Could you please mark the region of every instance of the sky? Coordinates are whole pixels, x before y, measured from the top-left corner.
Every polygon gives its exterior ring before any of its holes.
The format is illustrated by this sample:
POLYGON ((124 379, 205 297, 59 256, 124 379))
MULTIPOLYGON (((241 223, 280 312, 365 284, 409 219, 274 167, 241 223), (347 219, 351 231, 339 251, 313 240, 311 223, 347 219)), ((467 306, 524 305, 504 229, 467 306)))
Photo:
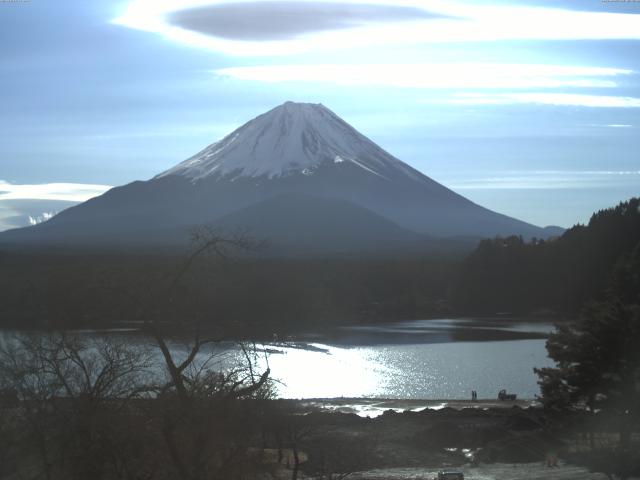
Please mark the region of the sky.
POLYGON ((587 222, 591 214, 640 193, 640 1, 586 0, 347 0, 231 1, 199 0, 0 0, 0 230, 40 222, 61 210, 115 186, 151 178, 207 146, 259 114, 288 100, 323 104, 388 151, 440 183, 484 206, 535 224, 568 226, 587 222))

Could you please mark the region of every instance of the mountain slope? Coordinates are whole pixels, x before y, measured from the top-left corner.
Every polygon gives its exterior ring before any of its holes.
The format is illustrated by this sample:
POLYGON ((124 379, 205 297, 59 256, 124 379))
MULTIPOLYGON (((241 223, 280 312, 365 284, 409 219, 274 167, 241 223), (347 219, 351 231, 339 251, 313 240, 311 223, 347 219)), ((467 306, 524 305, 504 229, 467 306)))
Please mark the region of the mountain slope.
MULTIPOLYGON (((325 209, 363 209, 387 221, 387 228, 436 237, 488 237, 513 234, 547 237, 545 230, 481 207, 441 185, 389 154, 322 105, 288 102, 254 119, 192 157, 147 181, 141 181, 115 188, 100 196, 62 212, 49 221, 31 228, 10 231, 0 235, 0 241, 39 243, 85 244, 99 241, 103 244, 152 243, 180 244, 185 235, 178 234, 197 224, 226 222, 233 213, 262 203, 263 215, 245 215, 246 228, 264 227, 273 216, 273 225, 282 224, 283 212, 288 211, 283 199, 316 198, 309 205, 309 218, 329 218, 325 209), (335 203, 320 202, 316 199, 331 200, 335 203), (279 196, 279 201, 267 202, 279 196)), ((296 234, 286 238, 286 230, 270 228, 270 236, 279 238, 281 244, 293 245, 302 238, 296 234)), ((352 230, 361 227, 344 225, 352 230)))
POLYGON ((328 253, 357 252, 365 253, 398 251, 415 253, 426 249, 432 242, 426 237, 399 227, 383 217, 363 208, 343 200, 317 197, 301 194, 283 194, 254 204, 220 218, 216 223, 226 230, 242 229, 251 224, 251 234, 259 238, 268 239, 267 250, 276 253, 302 254, 323 252, 328 253))

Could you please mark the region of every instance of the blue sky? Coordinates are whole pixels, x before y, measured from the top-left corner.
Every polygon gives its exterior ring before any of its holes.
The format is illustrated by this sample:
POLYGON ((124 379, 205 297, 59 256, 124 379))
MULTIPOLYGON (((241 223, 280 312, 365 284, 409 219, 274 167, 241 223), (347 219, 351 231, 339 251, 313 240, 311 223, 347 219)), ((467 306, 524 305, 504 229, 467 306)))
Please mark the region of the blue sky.
POLYGON ((33 1, 0 3, 0 229, 28 224, 112 186, 149 178, 195 153, 253 117, 287 100, 323 103, 391 153, 440 182, 484 206, 536 224, 568 226, 588 220, 590 213, 640 193, 640 3, 593 0, 524 1, 379 0, 321 1, 101 0, 33 1))

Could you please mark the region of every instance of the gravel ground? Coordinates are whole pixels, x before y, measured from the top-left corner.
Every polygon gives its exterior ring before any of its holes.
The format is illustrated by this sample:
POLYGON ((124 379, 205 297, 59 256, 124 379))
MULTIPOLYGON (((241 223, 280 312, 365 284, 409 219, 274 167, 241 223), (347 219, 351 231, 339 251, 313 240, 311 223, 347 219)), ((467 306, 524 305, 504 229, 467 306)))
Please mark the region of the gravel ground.
MULTIPOLYGON (((604 474, 592 473, 584 468, 571 465, 561 465, 555 468, 550 468, 540 463, 530 463, 528 464, 494 464, 482 465, 474 467, 462 468, 466 480, 608 480, 604 474)), ((437 469, 412 468, 394 468, 390 469, 375 470, 355 473, 347 477, 351 480, 432 480, 436 477, 437 469)))

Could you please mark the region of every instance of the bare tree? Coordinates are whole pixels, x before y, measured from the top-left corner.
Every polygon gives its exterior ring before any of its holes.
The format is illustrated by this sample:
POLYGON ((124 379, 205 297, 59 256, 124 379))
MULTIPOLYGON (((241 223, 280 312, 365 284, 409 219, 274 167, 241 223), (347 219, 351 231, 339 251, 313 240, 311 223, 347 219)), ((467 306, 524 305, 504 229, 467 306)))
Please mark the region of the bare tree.
MULTIPOLYGON (((268 367, 258 374, 257 349, 240 344, 241 357, 239 363, 230 368, 222 365, 213 347, 221 343, 223 336, 202 334, 210 329, 203 328, 202 319, 197 318, 186 321, 181 318, 177 323, 182 335, 192 335, 185 355, 179 357, 171 346, 162 324, 156 318, 147 324, 163 357, 169 380, 160 388, 161 398, 162 434, 171 460, 177 474, 184 480, 193 480, 217 478, 232 478, 233 473, 242 463, 246 464, 247 436, 255 427, 247 422, 255 412, 247 411, 244 401, 257 400, 268 396, 271 389, 269 381, 270 371, 268 367)), ((210 255, 223 260, 234 250, 256 250, 260 245, 242 232, 226 235, 210 227, 200 227, 192 232, 193 249, 171 279, 163 298, 170 309, 176 293, 186 275, 197 265, 198 261, 210 255)))
MULTIPOLYGON (((201 226, 193 229, 191 233, 192 243, 192 250, 171 278, 166 292, 162 292, 158 303, 165 303, 169 309, 174 300, 176 292, 181 282, 198 261, 204 257, 212 255, 220 259, 227 259, 231 252, 238 250, 247 251, 254 251, 260 248, 260 243, 254 240, 242 231, 225 234, 210 226, 201 226)), ((183 402, 189 402, 189 380, 185 373, 194 366, 194 361, 205 346, 218 343, 222 340, 222 336, 202 336, 202 319, 194 319, 187 321, 180 319, 177 326, 181 327, 184 333, 191 333, 192 339, 189 351, 185 358, 179 361, 175 357, 169 346, 166 334, 163 330, 161 322, 157 319, 152 319, 147 326, 163 356, 166 368, 171 380, 169 387, 173 388, 183 402)), ((234 391, 238 398, 251 393, 251 389, 259 389, 267 380, 269 373, 268 368, 256 382, 252 375, 250 386, 245 386, 249 391, 234 391)), ((236 388, 241 387, 242 381, 236 388)))
POLYGON ((143 348, 128 346, 112 339, 85 338, 75 335, 37 333, 30 335, 18 335, 4 339, 0 348, 0 381, 3 390, 13 392, 18 402, 12 411, 19 446, 15 463, 26 478, 102 478, 106 475, 113 477, 110 457, 120 455, 111 447, 122 444, 117 426, 119 419, 131 400, 145 395, 144 380, 148 375, 151 364, 151 354, 143 348))
POLYGON ((253 250, 259 245, 242 234, 222 235, 207 226, 194 231, 193 250, 168 280, 166 289, 158 293, 157 308, 173 309, 179 317, 171 326, 154 317, 145 324, 159 350, 164 368, 158 369, 158 351, 117 339, 59 333, 20 335, 0 340, 0 433, 16 445, 2 443, 3 464, 9 475, 19 473, 23 479, 123 479, 130 480, 179 478, 186 480, 239 478, 260 469, 260 463, 252 464, 248 452, 258 436, 261 402, 273 394, 268 365, 260 367, 262 351, 252 344, 221 345, 224 333, 212 335, 197 315, 184 319, 175 300, 185 278, 193 268, 203 268, 199 261, 210 255, 215 259, 226 259, 234 249, 253 250), (177 330, 188 340, 186 350, 177 348, 176 337, 170 335, 177 330), (220 354, 231 351, 231 360, 220 354), (17 402, 3 402, 14 396, 17 402))

